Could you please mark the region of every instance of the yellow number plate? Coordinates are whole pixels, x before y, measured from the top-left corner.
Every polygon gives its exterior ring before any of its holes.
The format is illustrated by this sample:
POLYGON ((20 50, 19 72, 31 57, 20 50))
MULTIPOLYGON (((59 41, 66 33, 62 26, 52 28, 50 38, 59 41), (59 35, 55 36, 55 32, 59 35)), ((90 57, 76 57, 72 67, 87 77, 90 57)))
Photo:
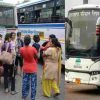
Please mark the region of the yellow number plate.
POLYGON ((81 82, 82 81, 78 78, 76 78, 75 81, 76 84, 80 84, 81 82))

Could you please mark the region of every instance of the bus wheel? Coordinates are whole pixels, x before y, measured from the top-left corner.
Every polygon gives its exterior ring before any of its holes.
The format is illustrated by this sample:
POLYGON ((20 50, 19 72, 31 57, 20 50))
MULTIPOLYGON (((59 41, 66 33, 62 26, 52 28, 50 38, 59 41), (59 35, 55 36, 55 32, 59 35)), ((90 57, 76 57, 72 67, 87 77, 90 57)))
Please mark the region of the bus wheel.
POLYGON ((100 86, 97 86, 97 89, 100 89, 100 86))

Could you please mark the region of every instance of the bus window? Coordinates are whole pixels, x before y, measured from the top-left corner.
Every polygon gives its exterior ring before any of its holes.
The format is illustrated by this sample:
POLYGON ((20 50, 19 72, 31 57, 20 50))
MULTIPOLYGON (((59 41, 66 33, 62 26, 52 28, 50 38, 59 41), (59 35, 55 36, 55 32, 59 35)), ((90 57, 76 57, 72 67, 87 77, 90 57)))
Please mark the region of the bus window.
POLYGON ((17 18, 15 7, 12 5, 9 6, 9 8, 6 4, 5 6, 6 3, 2 3, 5 4, 1 6, 0 4, 0 8, 3 8, 1 9, 0 10, 1 14, 0 19, 0 25, 2 26, 6 26, 4 27, 9 28, 16 27, 17 23, 16 22, 16 16, 17 18))
POLYGON ((41 18, 46 18, 51 17, 52 13, 52 9, 43 9, 41 13, 41 18))

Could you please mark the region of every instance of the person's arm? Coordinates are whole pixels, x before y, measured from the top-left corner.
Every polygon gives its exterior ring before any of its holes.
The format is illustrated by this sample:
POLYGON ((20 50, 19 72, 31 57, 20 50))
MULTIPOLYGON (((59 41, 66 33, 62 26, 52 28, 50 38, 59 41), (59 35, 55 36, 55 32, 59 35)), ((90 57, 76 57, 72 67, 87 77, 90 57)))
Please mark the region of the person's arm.
POLYGON ((50 42, 46 42, 48 43, 44 46, 40 46, 42 47, 39 49, 44 50, 48 50, 46 49, 50 47, 50 42))

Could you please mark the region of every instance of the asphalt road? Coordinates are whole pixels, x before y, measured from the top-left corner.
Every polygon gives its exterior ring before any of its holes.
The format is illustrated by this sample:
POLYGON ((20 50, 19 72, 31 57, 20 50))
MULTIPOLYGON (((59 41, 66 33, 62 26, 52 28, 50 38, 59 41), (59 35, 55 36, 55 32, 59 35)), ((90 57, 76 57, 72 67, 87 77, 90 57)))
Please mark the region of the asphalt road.
POLYGON ((65 85, 66 91, 65 89, 66 95, 65 100, 100 100, 100 89, 97 89, 97 87, 93 85, 81 85, 83 84, 79 85, 78 85, 70 83, 65 83, 65 85))
MULTIPOLYGON (((40 76, 42 75, 42 68, 39 64, 38 73, 38 78, 37 87, 37 91, 36 100, 65 100, 64 96, 65 98, 65 93, 64 89, 65 91, 64 86, 64 82, 65 84, 64 79, 64 75, 62 74, 61 84, 60 89, 61 89, 61 93, 58 97, 54 97, 48 98, 43 96, 42 93, 41 84, 41 80, 40 76)), ((3 78, 1 79, 0 90, 0 100, 22 100, 21 97, 21 91, 22 81, 22 77, 19 75, 17 75, 16 78, 16 89, 18 92, 19 93, 15 95, 11 95, 10 92, 7 94, 4 93, 4 87, 3 82, 3 78)), ((28 100, 30 100, 30 94, 27 99, 28 100)))

